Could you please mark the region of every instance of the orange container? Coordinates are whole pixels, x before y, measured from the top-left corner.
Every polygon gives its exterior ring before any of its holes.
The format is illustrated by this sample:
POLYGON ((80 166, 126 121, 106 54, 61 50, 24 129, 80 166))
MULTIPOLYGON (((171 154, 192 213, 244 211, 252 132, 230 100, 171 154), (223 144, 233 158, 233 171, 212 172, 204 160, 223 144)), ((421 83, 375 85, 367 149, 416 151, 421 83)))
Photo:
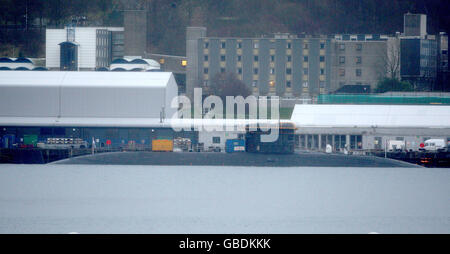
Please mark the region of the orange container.
POLYGON ((152 140, 152 151, 163 152, 172 152, 173 150, 173 140, 152 140))

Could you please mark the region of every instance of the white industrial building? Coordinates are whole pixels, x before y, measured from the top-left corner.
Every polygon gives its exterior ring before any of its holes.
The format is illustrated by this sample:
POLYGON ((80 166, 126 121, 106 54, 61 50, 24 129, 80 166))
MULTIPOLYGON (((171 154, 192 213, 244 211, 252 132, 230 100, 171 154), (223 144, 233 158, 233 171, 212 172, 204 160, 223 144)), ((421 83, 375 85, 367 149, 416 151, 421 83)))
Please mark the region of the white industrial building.
POLYGON ((434 105, 308 105, 295 105, 291 119, 297 127, 296 131, 300 148, 310 150, 325 150, 328 143, 336 151, 342 150, 347 143, 351 150, 359 150, 384 149, 388 140, 404 140, 408 150, 418 150, 420 143, 431 138, 438 138, 450 141, 450 106, 434 105))
POLYGON ((77 46, 78 50, 76 58, 77 58, 77 70, 94 70, 101 67, 108 67, 112 60, 117 57, 123 57, 123 33, 124 29, 121 27, 67 27, 63 29, 46 29, 46 67, 49 69, 61 69, 61 44, 65 42, 70 42, 77 46))
POLYGON ((38 72, 16 71, 1 71, 0 76, 0 126, 61 126, 94 127, 110 127, 133 126, 137 127, 154 126, 161 122, 161 117, 170 117, 176 113, 176 109, 170 107, 172 100, 178 95, 177 85, 171 72, 71 72, 56 71, 38 72))

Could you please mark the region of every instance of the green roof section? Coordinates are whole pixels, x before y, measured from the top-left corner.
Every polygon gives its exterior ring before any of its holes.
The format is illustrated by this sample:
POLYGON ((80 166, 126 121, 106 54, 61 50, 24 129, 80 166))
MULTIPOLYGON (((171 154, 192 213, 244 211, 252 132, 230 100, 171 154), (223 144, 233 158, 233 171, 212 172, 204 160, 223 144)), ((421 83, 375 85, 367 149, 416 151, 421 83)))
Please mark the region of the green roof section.
POLYGON ((317 99, 317 104, 390 104, 422 105, 433 104, 431 105, 437 105, 441 104, 444 105, 450 105, 450 96, 397 96, 375 95, 319 95, 317 99))

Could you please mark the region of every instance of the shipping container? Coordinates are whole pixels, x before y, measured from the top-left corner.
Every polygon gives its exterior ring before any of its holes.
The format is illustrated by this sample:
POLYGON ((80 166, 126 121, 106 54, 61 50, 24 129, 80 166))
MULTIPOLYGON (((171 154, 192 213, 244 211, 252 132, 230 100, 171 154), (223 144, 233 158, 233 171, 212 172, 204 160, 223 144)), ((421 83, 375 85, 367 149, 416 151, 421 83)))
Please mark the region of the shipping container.
POLYGON ((13 134, 8 134, 3 136, 3 148, 13 148, 13 146, 16 142, 15 141, 15 135, 13 134))
POLYGON ((245 140, 235 139, 229 139, 227 140, 226 141, 226 145, 225 149, 227 153, 241 152, 245 152, 245 140))
POLYGON ((32 146, 35 147, 38 141, 38 136, 36 135, 24 135, 23 139, 23 143, 28 146, 32 146))
POLYGON ((172 152, 173 150, 173 140, 159 139, 154 139, 156 140, 152 140, 152 151, 165 152, 172 152))

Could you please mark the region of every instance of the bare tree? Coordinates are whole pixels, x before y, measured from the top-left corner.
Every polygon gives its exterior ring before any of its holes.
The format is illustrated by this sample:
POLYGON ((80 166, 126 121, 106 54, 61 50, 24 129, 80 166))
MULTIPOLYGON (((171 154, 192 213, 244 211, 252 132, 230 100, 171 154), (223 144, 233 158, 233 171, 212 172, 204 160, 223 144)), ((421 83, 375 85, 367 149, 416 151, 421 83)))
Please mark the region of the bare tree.
POLYGON ((386 54, 383 54, 383 61, 386 68, 386 77, 393 79, 400 79, 400 39, 397 37, 392 37, 387 40, 386 54))
POLYGON ((217 95, 223 99, 227 96, 242 96, 245 98, 251 94, 250 90, 242 81, 238 79, 235 73, 218 73, 212 78, 211 83, 210 91, 213 95, 217 95))

